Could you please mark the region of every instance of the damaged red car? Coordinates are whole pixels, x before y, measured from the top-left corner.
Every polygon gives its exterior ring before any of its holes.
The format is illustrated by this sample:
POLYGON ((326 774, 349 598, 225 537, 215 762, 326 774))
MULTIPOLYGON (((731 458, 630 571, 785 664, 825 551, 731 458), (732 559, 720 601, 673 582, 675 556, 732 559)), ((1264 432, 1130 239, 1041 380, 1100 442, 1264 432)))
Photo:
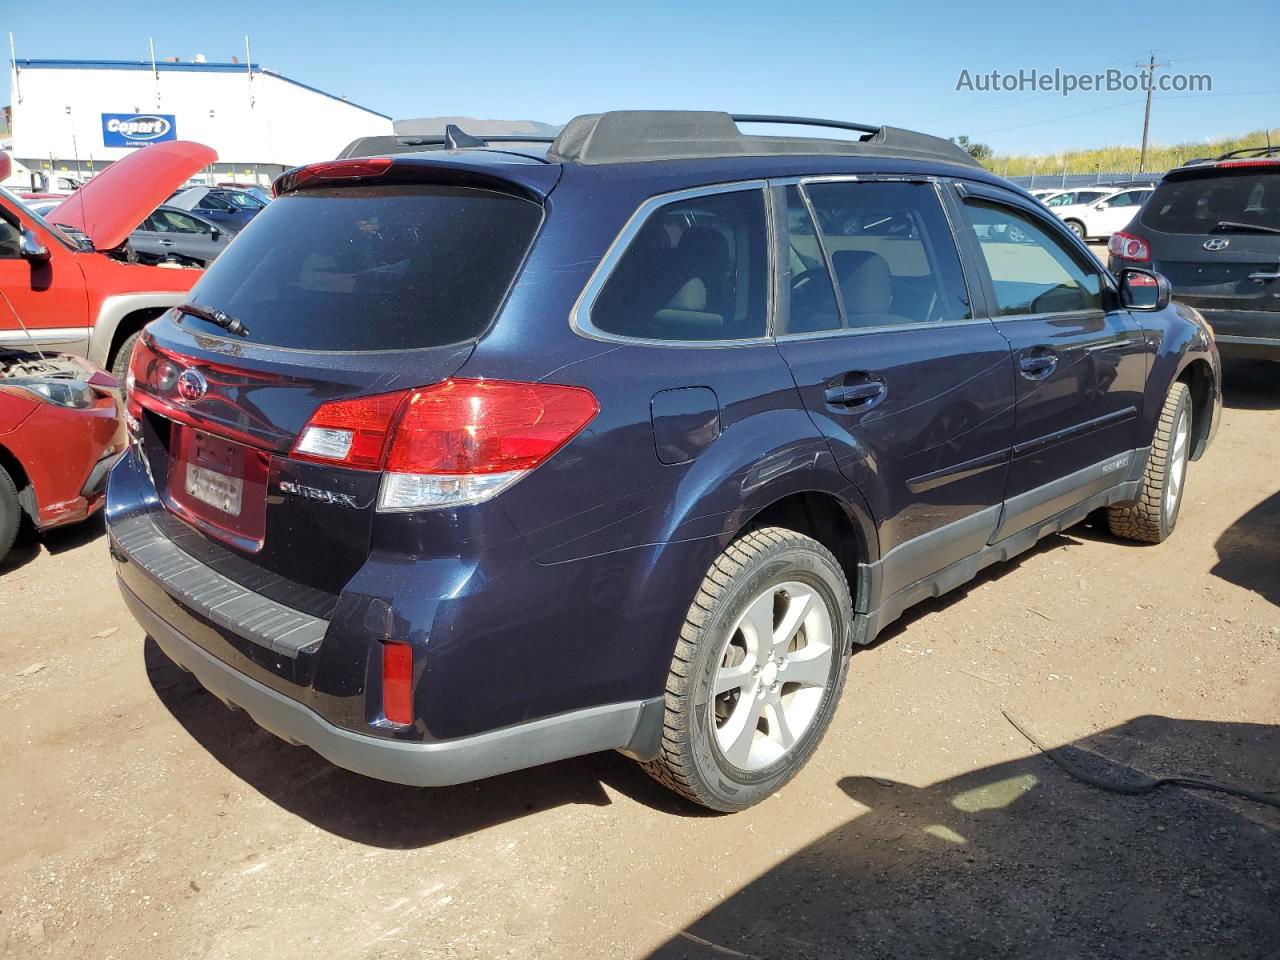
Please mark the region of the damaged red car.
MULTIPOLYGON (((86 519, 102 506, 107 472, 126 447, 117 379, 101 367, 124 369, 141 326, 165 309, 182 302, 202 272, 129 263, 126 244, 129 233, 177 186, 217 157, 212 149, 196 143, 173 142, 149 146, 116 163, 42 219, 9 192, 0 189, 0 563, 11 549, 25 515, 38 531, 86 519)), ((0 151, 0 181, 8 175, 9 158, 0 151)))
POLYGON ((0 348, 0 563, 12 547, 24 513, 39 531, 82 520, 100 509, 105 491, 107 473, 127 446, 120 412, 116 379, 82 359, 61 354, 45 355, 31 351, 0 348))

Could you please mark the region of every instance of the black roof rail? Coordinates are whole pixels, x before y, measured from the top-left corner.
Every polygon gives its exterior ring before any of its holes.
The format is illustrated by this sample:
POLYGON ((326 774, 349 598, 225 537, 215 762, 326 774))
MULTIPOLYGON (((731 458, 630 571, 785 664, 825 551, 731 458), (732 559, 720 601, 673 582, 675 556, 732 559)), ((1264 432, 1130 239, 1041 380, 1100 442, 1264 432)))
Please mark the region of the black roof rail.
POLYGON ((1219 161, 1234 158, 1249 156, 1267 156, 1273 154, 1280 154, 1280 145, 1272 146, 1262 146, 1238 149, 1224 153, 1212 159, 1219 161))
POLYGON ((937 161, 971 167, 982 167, 966 150, 943 138, 891 127, 814 118, 700 111, 616 111, 576 117, 565 126, 548 151, 547 160, 596 164, 678 159, 802 155, 874 156, 937 161), (864 134, 853 140, 746 135, 738 128, 737 123, 764 123, 830 127, 864 134))

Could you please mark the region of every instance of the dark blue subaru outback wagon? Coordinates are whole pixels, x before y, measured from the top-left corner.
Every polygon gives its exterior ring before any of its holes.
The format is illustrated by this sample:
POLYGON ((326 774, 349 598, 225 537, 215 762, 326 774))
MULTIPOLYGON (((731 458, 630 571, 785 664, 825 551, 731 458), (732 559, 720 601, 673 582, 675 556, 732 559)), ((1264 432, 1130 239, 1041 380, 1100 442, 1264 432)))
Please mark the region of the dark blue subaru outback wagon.
POLYGON ((550 145, 484 143, 451 130, 433 151, 414 144, 295 169, 276 181, 277 199, 246 228, 180 305, 150 324, 134 352, 127 387, 131 449, 110 475, 109 545, 126 602, 154 642, 213 693, 277 734, 362 774, 415 785, 447 785, 598 750, 622 749, 673 790, 716 810, 741 810, 780 788, 816 750, 839 700, 852 646, 867 643, 911 604, 947 590, 1100 509, 1119 536, 1159 543, 1175 529, 1187 466, 1212 440, 1220 409, 1220 366, 1212 334, 1195 311, 1170 302, 1167 282, 1140 269, 1113 276, 1049 212, 942 140, 897 129, 844 124, 849 140, 748 135, 737 124, 782 119, 681 112, 623 112, 577 117, 550 145))

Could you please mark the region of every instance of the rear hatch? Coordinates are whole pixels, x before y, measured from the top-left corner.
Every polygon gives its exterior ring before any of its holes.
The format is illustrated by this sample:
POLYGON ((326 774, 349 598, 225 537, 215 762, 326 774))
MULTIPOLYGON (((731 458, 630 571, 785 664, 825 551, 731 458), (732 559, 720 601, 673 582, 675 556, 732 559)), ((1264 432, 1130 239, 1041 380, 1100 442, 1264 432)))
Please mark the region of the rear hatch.
POLYGON ((1171 172, 1158 187, 1141 212, 1138 228, 1129 230, 1149 241, 1154 268, 1170 280, 1177 299, 1200 309, 1235 311, 1280 311, 1280 233, 1280 161, 1222 161, 1171 172))
POLYGON ((184 548, 235 581, 289 606, 327 619, 339 593, 368 557, 381 473, 332 464, 293 450, 320 405, 338 403, 349 421, 370 411, 345 401, 439 383, 457 370, 496 315, 543 220, 536 189, 419 166, 398 174, 384 166, 380 177, 316 178, 276 199, 225 251, 192 291, 190 302, 153 323, 134 354, 129 398, 150 472, 165 509, 159 521, 184 548))

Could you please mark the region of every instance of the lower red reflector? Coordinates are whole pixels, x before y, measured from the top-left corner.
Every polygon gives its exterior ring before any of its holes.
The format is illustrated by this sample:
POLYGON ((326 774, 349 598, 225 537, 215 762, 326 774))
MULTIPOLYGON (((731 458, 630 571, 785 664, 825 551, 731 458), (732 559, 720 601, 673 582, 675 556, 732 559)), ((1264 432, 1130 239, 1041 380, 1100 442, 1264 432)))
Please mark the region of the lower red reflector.
POLYGON ((387 720, 395 724, 410 725, 413 721, 412 684, 413 661, 411 648, 403 644, 385 643, 383 647, 383 711, 387 720))

